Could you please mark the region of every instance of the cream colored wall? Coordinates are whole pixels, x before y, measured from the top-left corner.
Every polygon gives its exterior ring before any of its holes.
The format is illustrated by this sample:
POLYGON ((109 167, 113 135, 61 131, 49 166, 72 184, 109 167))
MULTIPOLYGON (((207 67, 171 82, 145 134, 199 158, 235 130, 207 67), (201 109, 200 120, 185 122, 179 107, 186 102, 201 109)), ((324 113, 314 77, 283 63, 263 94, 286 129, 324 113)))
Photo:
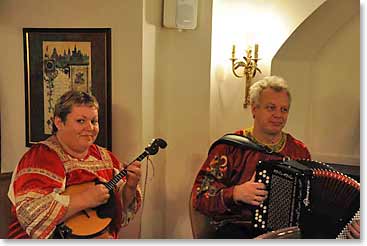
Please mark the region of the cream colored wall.
POLYGON ((321 51, 313 64, 314 78, 311 83, 311 91, 313 92, 310 98, 312 106, 311 111, 311 117, 312 121, 310 125, 311 132, 308 139, 312 142, 310 148, 316 158, 324 161, 360 165, 360 57, 360 36, 359 34, 360 28, 359 10, 357 14, 336 33, 331 40, 321 51))
MULTIPOLYGON (((112 114, 113 152, 124 161, 129 161, 142 151, 142 38, 142 1, 130 0, 115 0, 107 1, 87 0, 73 1, 69 0, 59 1, 27 0, 1 0, 0 5, 0 29, 1 35, 0 44, 2 56, 0 60, 1 135, 2 161, 1 159, 2 172, 11 171, 27 149, 25 145, 25 117, 23 55, 22 27, 83 27, 87 28, 106 27, 112 28, 112 114)), ((138 233, 138 226, 134 223, 124 236, 129 237, 136 237, 138 233)))
POLYGON ((215 0, 213 6, 212 48, 211 69, 210 122, 210 140, 212 141, 226 133, 239 129, 252 126, 252 117, 249 108, 244 109, 242 105, 244 100, 244 90, 245 86, 244 79, 235 78, 231 71, 231 63, 229 59, 231 55, 232 44, 236 44, 236 57, 240 59, 245 55, 245 49, 250 45, 259 44, 259 57, 261 60, 257 63, 262 72, 257 74, 253 81, 255 81, 271 73, 271 61, 278 50, 297 27, 309 15, 326 0, 299 1, 289 0, 274 0, 270 1, 252 0, 234 0, 230 1, 222 0, 215 0))
POLYGON ((291 132, 295 132, 308 146, 314 159, 321 161, 354 165, 359 165, 360 161, 360 45, 360 31, 359 0, 350 1, 334 0, 325 3, 298 28, 279 51, 272 62, 272 73, 281 74, 288 79, 293 90, 294 103, 292 107, 287 129, 291 132))
MULTIPOLYGON (((146 143, 157 137, 164 137, 155 133, 155 112, 156 108, 155 99, 155 78, 156 74, 155 70, 156 62, 156 44, 157 29, 159 30, 160 23, 161 9, 160 1, 153 1, 145 0, 143 3, 143 54, 143 86, 142 90, 143 120, 143 141, 146 143)), ((144 196, 144 205, 141 224, 141 238, 162 238, 164 234, 164 219, 165 195, 162 191, 164 184, 165 169, 164 158, 166 154, 166 150, 160 151, 158 155, 152 157, 154 167, 154 171, 150 165, 143 165, 143 173, 148 172, 148 178, 144 176, 142 180, 144 196)))
MULTIPOLYGON (((167 140, 168 148, 155 158, 155 176, 148 185, 145 208, 143 216, 142 231, 142 238, 192 238, 188 212, 188 206, 189 196, 194 177, 199 166, 205 158, 208 145, 208 137, 210 78, 211 1, 199 1, 198 12, 198 29, 179 32, 175 29, 169 29, 161 27, 162 1, 156 0, 150 1, 146 0, 144 39, 147 49, 145 59, 149 59, 154 67, 154 72, 149 71, 150 67, 144 71, 152 76, 147 76, 143 83, 154 91, 154 99, 148 99, 154 105, 154 121, 150 122, 154 127, 153 134, 167 140), (148 51, 148 47, 155 48, 155 52, 148 51)), ((150 105, 143 105, 148 109, 150 105)))

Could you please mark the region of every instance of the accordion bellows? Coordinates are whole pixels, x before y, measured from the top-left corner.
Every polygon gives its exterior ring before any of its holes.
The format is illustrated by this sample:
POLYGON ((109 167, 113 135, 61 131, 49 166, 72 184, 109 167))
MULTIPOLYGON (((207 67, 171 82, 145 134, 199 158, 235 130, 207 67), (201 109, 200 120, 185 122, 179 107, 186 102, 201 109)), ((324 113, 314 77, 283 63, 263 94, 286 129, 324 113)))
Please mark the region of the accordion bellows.
POLYGON ((345 238, 347 225, 353 218, 359 210, 360 204, 360 184, 353 179, 335 170, 331 167, 323 163, 309 160, 284 160, 282 161, 269 161, 259 162, 256 171, 256 181, 265 183, 269 192, 268 198, 258 207, 254 208, 253 225, 254 233, 257 235, 276 230, 288 227, 297 226, 300 228, 302 238, 345 238))

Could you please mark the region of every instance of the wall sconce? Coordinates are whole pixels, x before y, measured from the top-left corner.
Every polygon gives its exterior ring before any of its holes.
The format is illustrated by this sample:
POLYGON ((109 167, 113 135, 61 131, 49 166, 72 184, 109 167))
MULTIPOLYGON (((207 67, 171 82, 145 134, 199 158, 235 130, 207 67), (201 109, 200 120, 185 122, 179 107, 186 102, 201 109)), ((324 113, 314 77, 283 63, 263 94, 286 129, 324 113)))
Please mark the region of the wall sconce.
POLYGON ((257 63, 259 59, 258 57, 258 53, 259 45, 255 43, 254 50, 254 58, 252 58, 253 49, 250 46, 246 51, 246 56, 243 57, 244 61, 237 61, 237 58, 235 58, 235 45, 232 46, 232 58, 230 59, 232 62, 232 71, 234 75, 238 78, 245 78, 245 98, 243 106, 245 109, 250 104, 249 99, 249 89, 252 83, 252 78, 254 78, 257 72, 261 73, 261 70, 257 67, 257 63), (236 71, 238 69, 242 67, 243 69, 243 73, 239 75, 236 71))

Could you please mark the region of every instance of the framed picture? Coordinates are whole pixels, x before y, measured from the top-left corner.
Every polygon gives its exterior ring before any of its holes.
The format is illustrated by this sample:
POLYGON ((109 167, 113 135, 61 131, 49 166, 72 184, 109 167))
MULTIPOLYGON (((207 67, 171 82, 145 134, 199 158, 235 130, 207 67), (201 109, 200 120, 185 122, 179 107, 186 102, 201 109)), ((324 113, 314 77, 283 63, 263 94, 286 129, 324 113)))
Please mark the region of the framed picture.
POLYGON ((111 142, 111 28, 23 28, 24 56, 25 78, 26 146, 29 147, 33 144, 45 139, 52 134, 52 119, 54 111, 54 106, 58 98, 65 92, 71 89, 85 91, 90 93, 96 97, 100 105, 99 114, 99 119, 100 131, 95 143, 111 150, 112 143, 111 142))

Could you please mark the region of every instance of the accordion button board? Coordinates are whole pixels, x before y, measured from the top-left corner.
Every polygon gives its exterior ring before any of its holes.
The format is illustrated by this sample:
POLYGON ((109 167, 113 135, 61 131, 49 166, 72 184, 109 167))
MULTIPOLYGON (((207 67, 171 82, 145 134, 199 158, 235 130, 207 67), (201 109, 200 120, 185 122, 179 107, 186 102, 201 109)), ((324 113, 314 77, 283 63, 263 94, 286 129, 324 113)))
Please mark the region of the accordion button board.
POLYGON ((359 209, 359 183, 343 174, 336 171, 328 165, 319 162, 308 160, 281 160, 277 161, 260 161, 257 166, 255 180, 266 185, 266 189, 269 191, 267 199, 259 206, 254 208, 252 223, 255 236, 284 228, 298 226, 301 230, 301 235, 305 238, 336 238, 346 225, 359 209))

